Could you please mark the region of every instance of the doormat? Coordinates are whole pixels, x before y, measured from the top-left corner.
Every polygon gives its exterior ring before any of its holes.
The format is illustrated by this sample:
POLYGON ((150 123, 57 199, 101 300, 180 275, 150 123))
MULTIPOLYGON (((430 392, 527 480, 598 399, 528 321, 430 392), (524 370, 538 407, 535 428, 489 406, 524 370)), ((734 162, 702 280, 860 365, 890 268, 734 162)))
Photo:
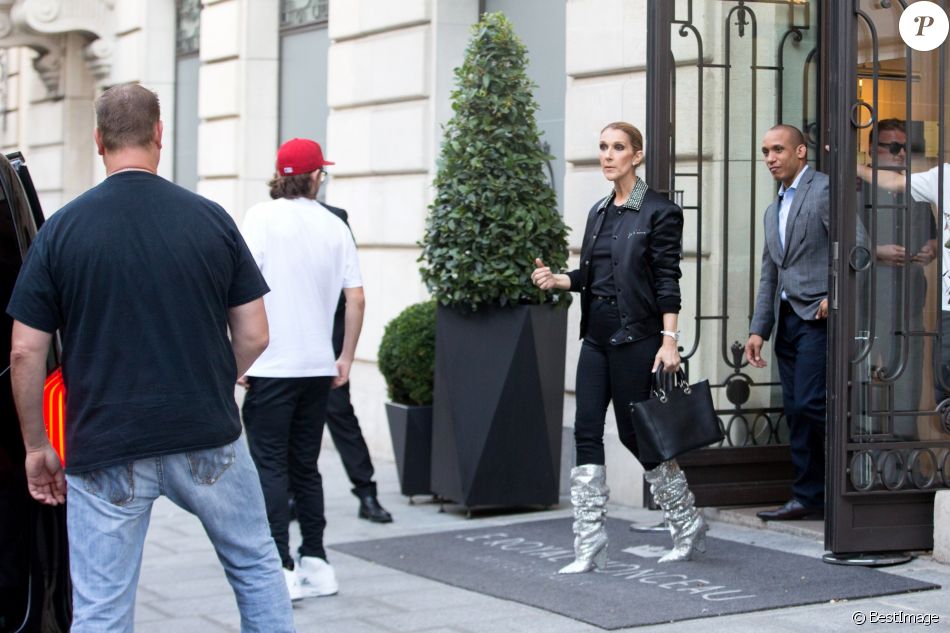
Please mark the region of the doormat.
POLYGON ((819 559, 708 537, 706 554, 688 562, 658 564, 658 558, 668 551, 672 541, 668 534, 631 533, 628 522, 608 518, 609 561, 604 570, 578 575, 556 575, 558 569, 573 560, 571 519, 551 519, 510 525, 340 544, 331 548, 382 565, 458 587, 557 613, 607 630, 847 599, 853 599, 934 589, 940 586, 866 568, 829 565, 819 559))

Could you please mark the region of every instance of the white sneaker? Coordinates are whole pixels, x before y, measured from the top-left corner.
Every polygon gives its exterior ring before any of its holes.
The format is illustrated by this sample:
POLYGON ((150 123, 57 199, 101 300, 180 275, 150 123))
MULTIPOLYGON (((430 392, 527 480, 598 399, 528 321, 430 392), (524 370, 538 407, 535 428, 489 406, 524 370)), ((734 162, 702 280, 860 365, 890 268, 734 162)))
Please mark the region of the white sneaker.
POLYGON ((291 601, 293 602, 301 600, 304 596, 301 589, 301 585, 297 571, 283 568, 283 573, 287 586, 291 601))
POLYGON ((333 569, 331 565, 319 557, 309 557, 301 556, 297 566, 300 582, 300 592, 303 597, 326 596, 338 593, 338 583, 333 569))

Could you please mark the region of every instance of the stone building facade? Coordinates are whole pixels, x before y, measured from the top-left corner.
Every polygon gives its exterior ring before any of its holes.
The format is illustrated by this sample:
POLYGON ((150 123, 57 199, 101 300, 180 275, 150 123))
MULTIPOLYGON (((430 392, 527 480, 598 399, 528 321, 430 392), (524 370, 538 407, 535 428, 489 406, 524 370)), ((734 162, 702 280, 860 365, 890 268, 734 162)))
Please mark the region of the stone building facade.
MULTIPOLYGON (((385 386, 374 362, 384 325, 406 305, 427 298, 416 262, 441 139, 441 126, 449 117, 454 68, 461 62, 471 27, 482 11, 505 11, 528 46, 541 109, 537 116, 554 155, 555 185, 567 223, 575 262, 587 209, 607 189, 597 164, 597 139, 603 123, 621 119, 644 125, 646 108, 646 0, 0 0, 0 144, 4 151, 22 150, 30 167, 47 215, 104 177, 92 140, 93 100, 105 88, 121 82, 139 82, 156 91, 162 100, 165 137, 160 174, 220 203, 240 222, 245 209, 266 197, 276 145, 293 135, 317 137, 336 164, 325 195, 328 202, 348 209, 360 250, 367 300, 367 315, 352 378, 353 400, 372 453, 384 458, 392 455, 384 408, 385 386)), ((607 442, 614 498, 629 503, 641 502, 640 469, 619 444, 609 412, 607 442)), ((579 316, 575 305, 570 316, 564 416, 565 473, 571 464, 574 369, 580 345, 576 338, 579 316)))

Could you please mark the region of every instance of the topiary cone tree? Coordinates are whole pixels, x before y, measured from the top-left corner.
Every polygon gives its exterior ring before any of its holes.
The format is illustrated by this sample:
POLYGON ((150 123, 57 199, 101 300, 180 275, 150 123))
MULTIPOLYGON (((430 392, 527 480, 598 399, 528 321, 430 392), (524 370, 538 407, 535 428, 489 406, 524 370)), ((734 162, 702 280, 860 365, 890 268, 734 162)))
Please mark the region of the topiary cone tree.
POLYGON ((454 114, 445 127, 433 201, 422 242, 422 276, 437 303, 436 350, 432 429, 431 491, 467 507, 549 505, 557 504, 560 468, 567 310, 567 292, 541 292, 529 280, 537 257, 556 270, 565 267, 567 256, 566 229, 557 209, 556 196, 543 173, 548 156, 542 148, 535 120, 536 105, 526 72, 527 52, 502 13, 486 14, 474 28, 463 65, 456 70, 457 86, 452 95, 454 114))
POLYGON ((567 229, 557 209, 556 195, 543 171, 550 156, 543 150, 535 117, 537 106, 532 94, 533 85, 526 73, 527 51, 503 13, 488 13, 473 28, 463 64, 455 70, 457 86, 452 95, 454 115, 444 127, 444 136, 434 185, 437 192, 428 216, 422 245, 421 274, 430 292, 441 305, 477 310, 479 306, 531 304, 567 302, 567 293, 542 291, 531 284, 530 277, 537 256, 554 269, 563 269, 567 260, 567 229))

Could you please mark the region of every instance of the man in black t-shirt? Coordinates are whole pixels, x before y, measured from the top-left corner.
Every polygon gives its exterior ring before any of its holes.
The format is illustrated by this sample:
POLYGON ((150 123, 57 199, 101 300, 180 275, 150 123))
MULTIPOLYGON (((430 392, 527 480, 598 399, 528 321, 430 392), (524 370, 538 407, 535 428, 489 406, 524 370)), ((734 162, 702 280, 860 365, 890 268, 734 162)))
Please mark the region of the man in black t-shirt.
POLYGON ((138 85, 120 85, 107 91, 96 101, 96 143, 109 177, 67 205, 45 222, 27 256, 7 310, 14 319, 11 361, 12 384, 26 449, 26 468, 30 492, 39 501, 55 505, 69 499, 68 525, 74 613, 72 631, 132 631, 136 587, 152 502, 161 494, 199 518, 210 537, 235 592, 244 631, 293 632, 292 612, 276 549, 269 532, 260 485, 241 430, 232 386, 267 346, 268 332, 262 297, 268 289, 232 218, 218 205, 156 176, 163 134, 157 95, 138 85), (63 376, 67 390, 65 474, 45 435, 41 405, 48 349, 57 329, 62 337, 63 376))

